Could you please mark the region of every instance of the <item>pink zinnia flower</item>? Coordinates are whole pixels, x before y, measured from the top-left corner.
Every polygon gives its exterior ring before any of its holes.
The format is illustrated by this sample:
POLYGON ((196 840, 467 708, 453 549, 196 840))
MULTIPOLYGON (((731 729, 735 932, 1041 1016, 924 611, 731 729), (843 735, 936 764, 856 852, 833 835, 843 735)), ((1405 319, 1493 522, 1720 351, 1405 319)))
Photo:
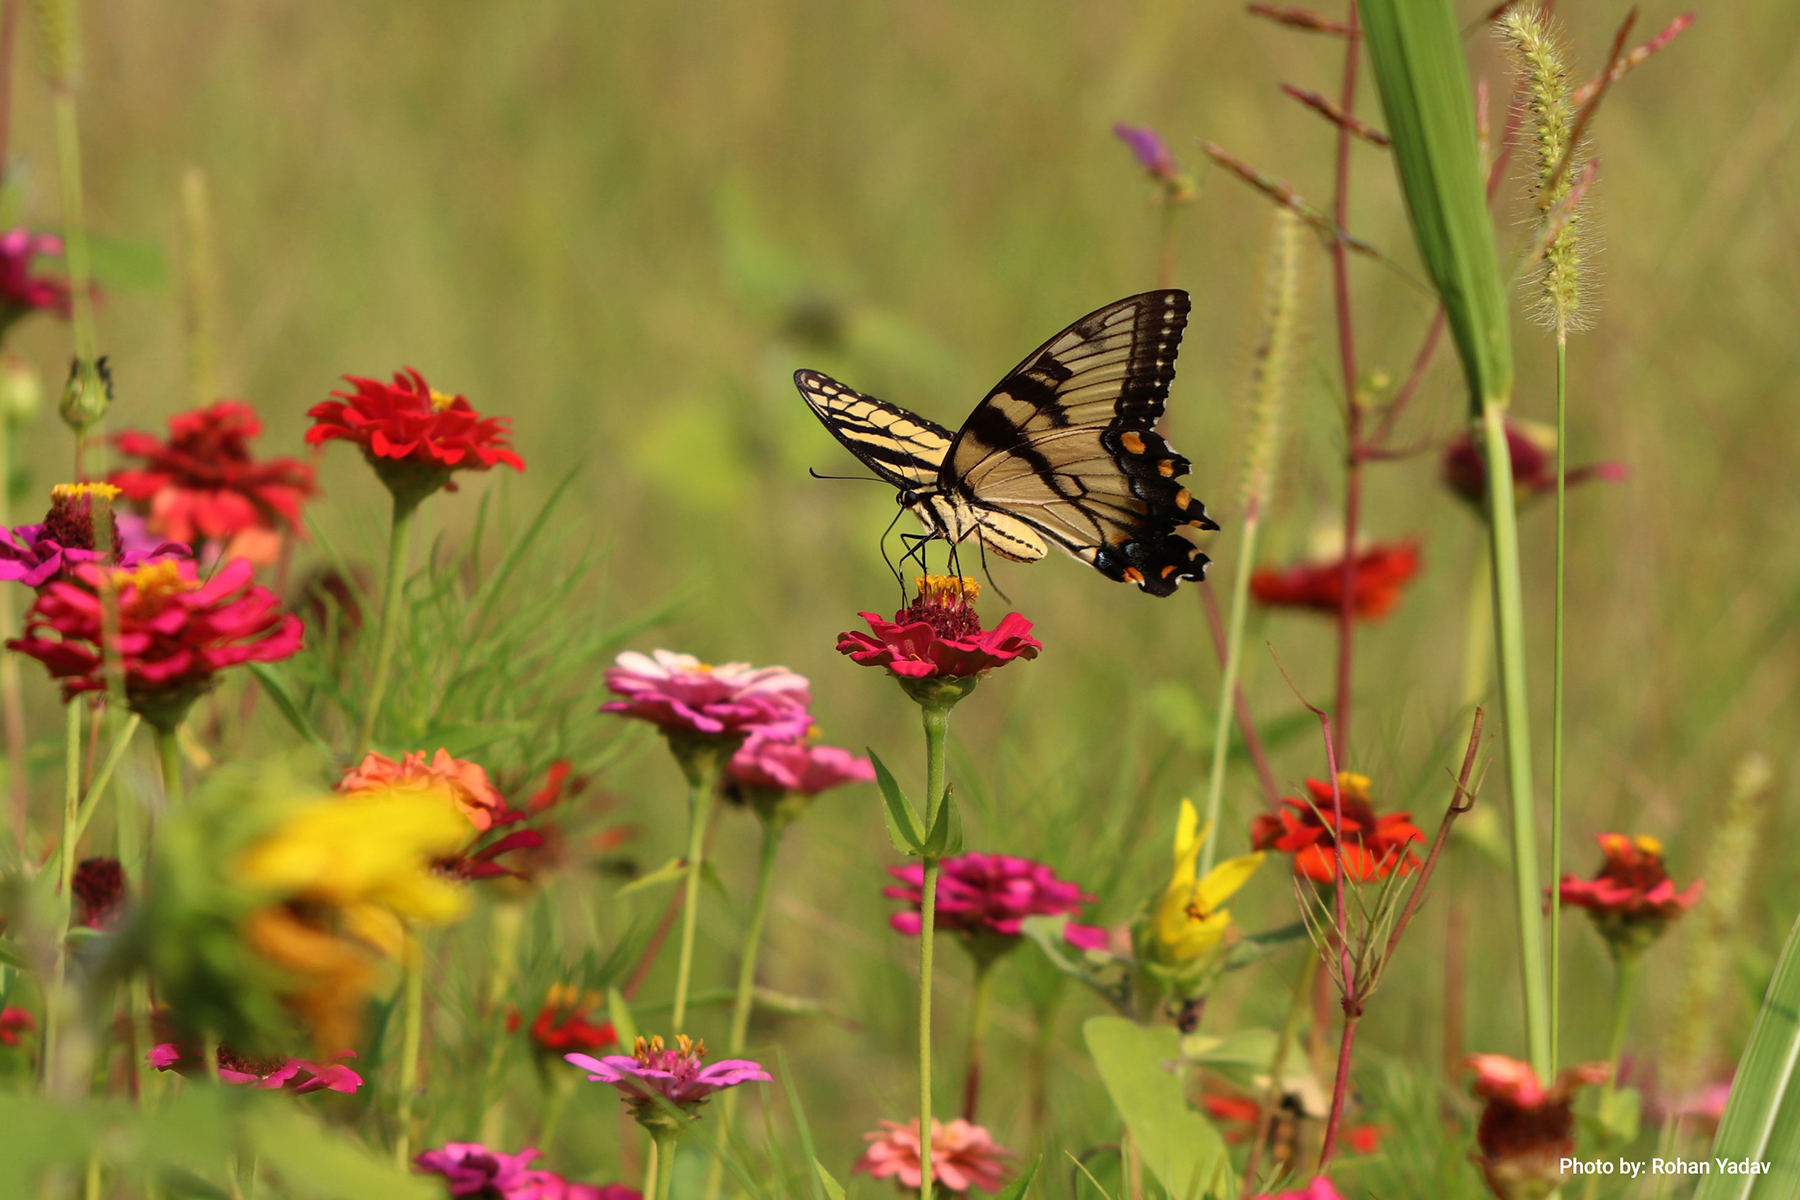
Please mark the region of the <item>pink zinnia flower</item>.
POLYGON ((1266 1197, 1251 1197, 1250 1200, 1344 1200, 1328 1177, 1322 1175, 1316 1177, 1304 1188, 1289 1190, 1266 1197))
MULTIPOLYGON (((63 484, 52 488, 52 504, 42 523, 0 530, 0 580, 17 581, 36 588, 57 577, 68 577, 77 565, 100 562, 101 556, 95 549, 95 533, 92 506, 95 493, 110 499, 118 490, 106 484, 63 484)), ((150 535, 142 519, 129 514, 112 514, 112 562, 129 569, 166 558, 188 557, 189 547, 180 543, 168 542, 150 535)))
MULTIPOLYGON (((1004 1185, 1007 1158, 1015 1157, 1014 1153, 996 1144, 988 1130, 959 1117, 945 1124, 934 1119, 931 1124, 931 1161, 933 1182, 950 1192, 961 1193, 974 1186, 993 1193, 1004 1185)), ((854 1167, 852 1172, 867 1172, 874 1178, 896 1178, 902 1189, 919 1190, 923 1181, 920 1154, 919 1121, 917 1117, 905 1124, 883 1119, 880 1130, 863 1135, 870 1146, 854 1167)))
POLYGON ((1034 659, 1043 646, 1031 634, 1032 623, 1018 613, 1008 613, 991 632, 983 629, 973 605, 980 588, 974 580, 949 576, 924 576, 917 579, 918 597, 889 622, 870 612, 858 613, 869 625, 873 635, 850 630, 839 635, 837 650, 861 665, 883 667, 904 680, 959 680, 978 676, 1019 658, 1034 659))
POLYGON ((521 1200, 538 1192, 525 1190, 533 1186, 531 1161, 539 1156, 539 1151, 529 1148, 516 1154, 507 1154, 492 1150, 480 1143, 449 1143, 438 1149, 424 1152, 415 1157, 414 1164, 422 1172, 439 1174, 446 1179, 451 1197, 498 1197, 502 1200, 521 1200))
POLYGON ((589 1072, 588 1081, 613 1084, 642 1116, 656 1114, 658 1097, 691 1112, 706 1101, 714 1092, 752 1081, 769 1081, 773 1077, 757 1063, 748 1060, 728 1059, 704 1066, 705 1043, 692 1041, 684 1035, 677 1035, 675 1048, 667 1048, 660 1037, 637 1038, 632 1056, 613 1055, 598 1059, 579 1053, 566 1054, 565 1060, 589 1072))
POLYGON ((1575 1147, 1575 1119, 1572 1109, 1574 1093, 1579 1087, 1606 1082, 1612 1071, 1607 1063, 1591 1062, 1565 1070, 1552 1087, 1545 1088, 1530 1065, 1501 1055, 1480 1054, 1469 1057, 1468 1064, 1477 1074, 1473 1094, 1486 1101, 1476 1135, 1481 1154, 1475 1158, 1495 1194, 1503 1200, 1535 1200, 1548 1195, 1566 1178, 1560 1162, 1573 1154, 1575 1147))
POLYGON ((734 755, 726 767, 729 782, 740 788, 758 788, 801 793, 808 796, 848 783, 873 781, 875 777, 870 760, 844 749, 806 742, 777 740, 753 735, 734 755))
POLYGON ((123 661, 129 707, 158 729, 173 730, 194 701, 214 685, 218 671, 252 661, 274 661, 293 656, 301 647, 302 625, 298 616, 282 612, 279 599, 269 590, 253 583, 254 568, 245 560, 235 558, 203 582, 193 561, 165 559, 134 570, 107 570, 91 564, 76 568, 76 581, 53 581, 39 594, 27 616, 24 635, 5 644, 44 663, 53 677, 62 680, 65 701, 84 692, 105 690, 100 588, 114 589, 120 630, 116 646, 123 661))
POLYGON ((407 752, 399 763, 373 751, 361 763, 346 773, 335 789, 347 797, 393 791, 421 794, 440 793, 469 820, 476 830, 483 831, 523 814, 513 814, 501 793, 493 786, 484 768, 469 761, 454 758, 441 746, 427 762, 426 751, 407 752))
POLYGON ((606 674, 607 688, 623 698, 603 705, 601 710, 649 721, 669 734, 710 737, 736 737, 754 734, 776 739, 802 739, 811 728, 809 682, 780 665, 755 669, 744 663, 703 664, 694 656, 658 649, 648 656, 634 652, 621 653, 606 674))
MULTIPOLYGON (((937 886, 935 928, 968 936, 972 946, 985 946, 993 952, 1005 952, 1022 934, 1022 920, 1028 916, 1074 914, 1094 899, 1073 883, 1058 879, 1048 865, 1012 856, 971 853, 942 860, 937 886)), ((909 909, 891 915, 890 926, 906 936, 918 936, 922 930, 923 864, 913 863, 887 869, 902 885, 883 888, 883 895, 907 902, 909 909)), ((1108 936, 1105 930, 1071 923, 1064 929, 1067 940, 1082 949, 1106 947, 1108 936)))
POLYGON ((32 260, 36 257, 61 257, 64 252, 64 241, 56 235, 34 234, 21 226, 0 234, 0 329, 34 310, 49 310, 67 318, 70 311, 71 292, 67 281, 56 276, 37 275, 32 272, 32 260))
POLYGON ((317 494, 312 467, 291 457, 254 460, 248 443, 262 431, 254 408, 240 401, 226 400, 170 418, 168 441, 135 429, 117 435, 112 441, 122 454, 145 460, 142 465, 115 471, 108 480, 149 516, 150 529, 190 545, 208 544, 211 556, 245 558, 264 566, 277 559, 284 534, 301 530, 300 511, 305 500, 317 494))
POLYGON ((1605 857, 1597 876, 1589 881, 1565 874, 1560 883, 1561 903, 1586 908, 1596 927, 1616 954, 1629 955, 1640 951, 1663 934, 1667 927, 1698 900, 1703 886, 1699 880, 1678 892, 1665 867, 1660 841, 1648 836, 1631 837, 1618 833, 1608 833, 1597 836, 1605 857))
POLYGON ((13 1005, 0 1010, 0 1045, 15 1047, 21 1044, 21 1034, 36 1030, 35 1018, 28 1010, 13 1005))
MULTIPOLYGON (((335 1059, 354 1058, 355 1052, 347 1050, 334 1056, 334 1060, 323 1063, 291 1058, 260 1058, 241 1054, 221 1045, 217 1052, 218 1077, 221 1083, 252 1086, 261 1089, 288 1089, 302 1094, 324 1089, 353 1095, 364 1082, 358 1073, 335 1059)), ((201 1056, 195 1049, 170 1042, 156 1044, 145 1057, 159 1071, 173 1070, 182 1075, 200 1075, 206 1070, 201 1056)))
MULTIPOLYGON (((1520 503, 1554 493, 1556 485, 1555 458, 1557 441, 1555 429, 1535 422, 1507 420, 1505 430, 1513 478, 1515 501, 1520 503)), ((1447 446, 1442 463, 1442 478, 1451 491, 1480 510, 1485 510, 1487 482, 1485 459, 1481 448, 1466 432, 1447 446)), ((1603 462, 1566 470, 1565 486, 1574 486, 1592 479, 1620 482, 1630 474, 1627 467, 1619 462, 1603 462)))
MULTIPOLYGON (((1420 550, 1416 538, 1398 542, 1372 545, 1358 552, 1352 570, 1352 613, 1357 619, 1376 620, 1386 615, 1398 602, 1407 583, 1419 572, 1420 550)), ((1268 606, 1302 608, 1333 615, 1340 611, 1343 594, 1343 555, 1328 560, 1304 562, 1284 568, 1259 568, 1252 573, 1250 589, 1257 602, 1268 606)))
POLYGON ((331 393, 336 399, 317 404, 307 413, 316 422, 306 435, 307 443, 317 445, 336 438, 356 444, 399 503, 413 504, 450 483, 454 471, 487 470, 501 463, 523 471, 524 460, 510 447, 507 418, 485 418, 461 395, 449 395, 432 390, 419 372, 409 367, 394 376, 391 385, 365 377, 344 376, 356 390, 331 393))

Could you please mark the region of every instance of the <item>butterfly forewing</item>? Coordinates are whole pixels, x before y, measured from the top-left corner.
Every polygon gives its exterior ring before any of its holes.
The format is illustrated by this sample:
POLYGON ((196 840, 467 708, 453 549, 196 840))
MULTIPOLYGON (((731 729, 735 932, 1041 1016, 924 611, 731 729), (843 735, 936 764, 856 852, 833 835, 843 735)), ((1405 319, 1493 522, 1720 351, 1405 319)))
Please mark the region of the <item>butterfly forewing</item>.
POLYGON ((856 391, 817 371, 801 370, 794 376, 797 389, 828 430, 863 463, 898 489, 922 488, 936 482, 952 437, 947 429, 900 407, 856 391))
POLYGON ((942 489, 983 511, 1000 509, 1114 579, 1131 580, 1152 593, 1169 594, 1181 578, 1202 578, 1206 558, 1174 531, 1180 526, 1215 527, 1179 479, 1190 466, 1154 429, 1164 409, 1190 302, 1183 291, 1160 291, 1127 298, 1079 320, 1028 356, 983 400, 953 440, 938 477, 942 489))

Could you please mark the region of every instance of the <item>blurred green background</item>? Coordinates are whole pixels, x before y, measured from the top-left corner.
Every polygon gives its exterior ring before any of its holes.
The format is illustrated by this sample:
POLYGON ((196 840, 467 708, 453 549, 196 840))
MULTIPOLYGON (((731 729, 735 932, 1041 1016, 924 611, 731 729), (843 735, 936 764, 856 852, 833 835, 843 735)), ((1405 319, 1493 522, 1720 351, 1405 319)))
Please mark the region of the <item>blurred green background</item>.
MULTIPOLYGON (((566 3, 118 0, 89 6, 83 119, 90 218, 98 235, 137 248, 100 315, 119 382, 115 424, 154 427, 188 404, 177 273, 182 175, 199 167, 212 188, 221 387, 265 414, 264 452, 300 453, 305 411, 345 372, 383 376, 405 363, 513 423, 529 471, 519 480, 471 478, 430 517, 453 540, 485 487, 531 502, 579 464, 569 532, 607 553, 596 621, 680 603, 673 621, 634 644, 790 666, 813 678, 824 736, 917 770, 916 718, 897 688, 833 653, 834 634, 896 597, 876 543, 894 508, 887 490, 808 478, 854 467, 794 395, 788 375, 808 365, 954 426, 1007 367, 1068 320, 1154 282, 1160 222, 1148 184, 1109 130, 1118 119, 1156 126, 1201 188, 1181 217, 1177 282, 1195 298, 1168 423, 1223 534, 1211 535, 1217 582, 1236 571, 1236 485, 1270 204, 1202 158, 1195 139, 1213 139, 1325 205, 1333 131, 1276 90, 1282 81, 1335 94, 1343 44, 1257 21, 1235 4, 769 0, 566 3)), ((1723 1024, 1733 1058, 1795 904, 1794 758, 1800 425, 1794 418, 1800 198, 1800 21, 1787 3, 1718 7, 1613 92, 1597 120, 1593 329, 1572 342, 1571 461, 1624 460, 1631 479, 1571 494, 1568 868, 1591 871, 1594 833, 1615 828, 1665 837, 1678 880, 1696 872, 1733 766, 1752 749, 1772 755, 1778 790, 1723 1024)), ((1039 661, 1000 673, 957 713, 953 772, 977 848, 1038 856, 1105 896, 1100 915, 1122 921, 1163 880, 1176 799, 1202 790, 1217 672, 1192 589, 1158 602, 1061 558, 995 574, 1046 645, 1039 661)), ((864 1130, 908 1106, 911 946, 885 928, 886 843, 868 790, 829 796, 791 836, 762 976, 773 988, 820 997, 856 1024, 760 1024, 752 1039, 785 1043, 840 1177, 864 1130)), ((1466 595, 1480 524, 1437 483, 1438 447, 1461 426, 1460 374, 1445 351, 1398 438, 1419 454, 1370 469, 1367 532, 1422 537, 1426 570, 1391 617, 1360 632, 1352 765, 1435 825, 1459 728, 1466 595)), ((1309 344, 1264 560, 1295 558, 1341 502, 1340 404, 1324 254, 1309 255, 1309 344)), ((1359 144, 1350 228, 1399 264, 1352 260, 1362 364, 1402 376, 1432 312, 1384 152, 1359 144)), ((1246 676, 1258 717, 1290 730, 1275 763, 1288 789, 1325 765, 1269 650, 1315 703, 1330 698, 1331 630, 1323 619, 1255 616, 1246 676)), ((1504 868, 1465 850, 1445 880, 1472 902, 1469 1047, 1521 1050, 1504 868)), ((1445 902, 1434 900, 1370 1014, 1366 1051, 1433 1068, 1445 902)), ((602 781, 640 823, 646 864, 676 853, 683 825, 678 775, 647 731, 629 732, 640 752, 602 781)), ((1023 1141, 1032 990, 1003 980, 986 1114, 1002 1141, 1023 1141)), ((31 223, 59 221, 41 58, 28 31, 14 129, 31 223)), ((386 499, 351 453, 323 456, 320 527, 374 561, 386 499)), ((1055 1116, 1070 1147, 1114 1136, 1075 1030, 1092 1001, 1071 995, 1060 1024, 1055 1116)), ((1598 940, 1571 919, 1565 1056, 1600 1057, 1609 984, 1598 940)), ((1547 507, 1524 518, 1541 767, 1547 769, 1551 521, 1547 507)), ((1291 957, 1220 993, 1207 1026, 1275 1022, 1291 957)), ((1599 70, 1624 3, 1559 6, 1582 77, 1599 70)), ((1520 413, 1550 418, 1550 338, 1520 321, 1520 413)), ((705 915, 701 980, 725 983, 741 915, 715 900, 705 915)), ((963 962, 948 954, 941 1069, 946 1103, 959 1077, 963 962)), ((1237 905, 1251 927, 1291 919, 1284 871, 1272 863, 1237 905)), ((717 830, 727 884, 747 886, 755 833, 733 813, 717 830)), ((38 321, 15 344, 55 379, 68 352, 64 328, 38 321)), ((1232 773, 1225 851, 1239 851, 1258 798, 1249 772, 1232 773)), ((573 1130, 598 1162, 611 1153, 610 1100, 592 1096, 573 1130)), ((1502 125, 1508 72, 1485 33, 1469 46, 1502 125)), ((1653 1054, 1669 989, 1654 986, 1631 1045, 1653 1054)), ((47 419, 34 432, 33 462, 61 462, 65 435, 47 419)), ((1510 245, 1523 219, 1510 188, 1496 223, 1510 245)), ((1680 975, 1680 934, 1654 960, 1666 981, 1680 975)), ((1680 11, 1649 4, 1636 41, 1680 11)), ((50 688, 26 672, 48 731, 50 688)))

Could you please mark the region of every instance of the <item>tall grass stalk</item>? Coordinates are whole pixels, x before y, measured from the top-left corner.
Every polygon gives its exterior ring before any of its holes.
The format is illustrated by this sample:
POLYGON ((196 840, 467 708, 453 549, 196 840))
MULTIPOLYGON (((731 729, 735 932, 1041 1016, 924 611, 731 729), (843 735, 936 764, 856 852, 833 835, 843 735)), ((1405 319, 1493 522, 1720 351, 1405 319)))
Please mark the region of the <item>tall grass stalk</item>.
POLYGON ((72 892, 80 790, 82 702, 77 698, 65 702, 65 776, 62 839, 59 851, 58 876, 56 953, 50 989, 45 1003, 45 1023, 41 1071, 46 1087, 54 1094, 62 1094, 62 1040, 68 1005, 65 990, 67 979, 68 941, 73 897, 72 892))
POLYGON ((414 1100, 418 1084, 424 1020, 424 996, 423 992, 424 952, 416 933, 408 929, 403 946, 403 1038, 396 1110, 397 1124, 394 1159, 396 1169, 405 1170, 410 1162, 414 1100))
MULTIPOLYGON (((1331 244, 1334 307, 1346 424, 1346 467, 1343 552, 1337 632, 1337 666, 1334 714, 1336 721, 1336 756, 1347 762, 1354 644, 1356 548, 1360 521, 1363 464, 1362 423, 1348 268, 1348 250, 1344 236, 1332 235, 1331 244)), ((1353 116, 1362 43, 1357 0, 1350 0, 1339 110, 1347 119, 1353 116)), ((1332 221, 1335 231, 1347 231, 1350 190, 1350 159, 1353 137, 1348 122, 1338 124, 1332 221)))
POLYGON ((396 645, 407 559, 418 505, 417 498, 403 499, 396 494, 393 503, 392 520, 376 654, 358 734, 353 760, 360 761, 372 748, 396 645))
MULTIPOLYGON (((1272 490, 1281 437, 1280 425, 1298 333, 1301 274, 1300 266, 1301 222, 1289 208, 1276 208, 1265 285, 1265 340, 1259 349, 1250 418, 1242 495, 1243 531, 1233 583, 1205 813, 1206 828, 1218 829, 1248 602, 1248 587, 1254 564, 1262 513, 1272 490)), ((1198 870, 1202 877, 1213 867, 1219 837, 1205 839, 1198 870)))
MULTIPOLYGON (((1566 480, 1567 324, 1559 319, 1556 342, 1556 414, 1557 440, 1555 458, 1555 546, 1550 857, 1549 878, 1553 889, 1560 886, 1562 867, 1565 669, 1566 480)), ((1555 1071, 1559 1057, 1560 1027, 1562 905, 1554 897, 1549 906, 1549 1050, 1551 1071, 1555 1071)))

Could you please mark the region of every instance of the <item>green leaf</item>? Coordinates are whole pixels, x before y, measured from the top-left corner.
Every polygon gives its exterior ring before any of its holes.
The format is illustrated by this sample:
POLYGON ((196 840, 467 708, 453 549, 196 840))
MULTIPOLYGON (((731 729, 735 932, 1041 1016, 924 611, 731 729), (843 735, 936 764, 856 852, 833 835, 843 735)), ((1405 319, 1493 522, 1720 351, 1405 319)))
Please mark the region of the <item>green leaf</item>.
POLYGON ((1602 1092, 1596 1116, 1596 1120, 1611 1142, 1628 1143, 1635 1140, 1639 1132, 1641 1111, 1641 1095, 1636 1089, 1627 1087, 1602 1092))
POLYGON ((1179 1034, 1171 1027, 1144 1027, 1121 1017, 1095 1016, 1083 1023, 1084 1038, 1115 1106, 1136 1143, 1143 1163, 1173 1197, 1199 1197, 1211 1191, 1222 1200, 1232 1200, 1238 1191, 1222 1138, 1209 1122, 1186 1105, 1182 1083, 1169 1067, 1180 1058, 1179 1034))
POLYGON ((845 1192, 842 1186, 836 1181, 819 1160, 815 1157, 813 1161, 815 1172, 830 1200, 845 1200, 845 1192))
POLYGON ((1798 920, 1790 932, 1743 1055, 1710 1153, 1714 1159, 1768 1166, 1765 1174, 1711 1174, 1702 1180, 1693 1200, 1782 1200, 1800 1193, 1800 1055, 1800 924, 1798 920))
POLYGON ((942 858, 960 853, 963 845, 962 824, 952 788, 946 788, 945 796, 930 833, 920 848, 920 854, 932 858, 942 858))
POLYGON ((814 1163, 816 1170, 810 1182, 814 1200, 827 1200, 823 1179, 819 1177, 815 1147, 808 1122, 793 1083, 791 1071, 782 1048, 777 1045, 776 1050, 778 1069, 801 1145, 801 1151, 806 1160, 814 1163))
POLYGON ((671 858, 665 864, 619 888, 615 895, 620 897, 653 887, 685 879, 688 869, 682 858, 671 858))
POLYGON ((1300 920, 1289 925, 1248 935, 1235 942, 1226 954, 1224 969, 1228 971, 1240 969, 1262 960, 1286 948, 1289 944, 1310 938, 1305 922, 1300 920))
POLYGON ((878 755, 870 748, 868 752, 876 773, 878 785, 885 803, 884 813, 890 840, 896 850, 905 855, 916 855, 927 838, 916 811, 878 755))
POLYGON ((343 1137, 333 1135, 312 1119, 293 1109, 271 1107, 254 1115, 248 1123, 253 1142, 265 1170, 273 1171, 287 1188, 301 1195, 319 1197, 323 1200, 431 1200, 442 1193, 441 1183, 403 1171, 343 1137))
POLYGON ((621 1047, 633 1046, 640 1034, 628 1003, 617 987, 612 987, 607 990, 607 1004, 609 1019, 613 1025, 621 1047))
POLYGON ((1197 1033, 1184 1036, 1180 1042, 1181 1054, 1186 1061, 1211 1066, 1244 1066, 1266 1071, 1271 1063, 1279 1039, 1276 1030, 1250 1027, 1222 1037, 1197 1033))
POLYGON ((251 662, 246 664, 249 671, 257 680, 276 708, 288 722, 292 728, 329 760, 335 757, 328 743, 316 732, 296 701, 284 673, 268 663, 251 662))
POLYGON ((22 948, 16 942, 6 938, 0 938, 0 964, 22 970, 30 970, 32 964, 22 948))
POLYGON ((994 1200, 1022 1200, 1035 1177, 1042 1157, 1033 1160, 1027 1169, 994 1196, 994 1200))
POLYGON ((1471 84, 1456 17, 1450 0, 1365 0, 1360 9, 1366 28, 1365 43, 1382 100, 1395 161, 1416 242, 1441 299, 1464 366, 1473 412, 1479 416, 1484 399, 1504 404, 1511 394, 1513 369, 1507 296, 1499 268, 1480 164, 1471 84))

